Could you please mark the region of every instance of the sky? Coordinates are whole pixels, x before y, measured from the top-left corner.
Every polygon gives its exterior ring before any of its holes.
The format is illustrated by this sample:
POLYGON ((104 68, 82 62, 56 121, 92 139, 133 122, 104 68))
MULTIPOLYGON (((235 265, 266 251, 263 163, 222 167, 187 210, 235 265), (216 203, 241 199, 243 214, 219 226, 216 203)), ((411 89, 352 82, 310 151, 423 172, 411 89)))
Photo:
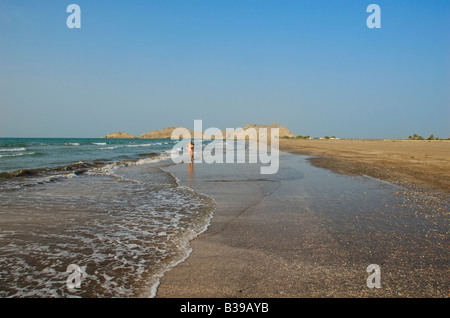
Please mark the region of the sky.
POLYGON ((101 137, 113 132, 124 131, 136 135, 171 126, 193 127, 195 119, 203 120, 203 127, 236 128, 251 124, 277 124, 287 126, 295 135, 334 136, 345 138, 405 138, 415 133, 424 136, 450 137, 450 0, 369 0, 315 0, 129 0, 125 1, 87 0, 0 0, 0 137, 101 137), (81 8, 81 28, 68 29, 66 21, 70 14, 65 10, 72 2, 81 8), (380 7, 381 28, 368 28, 366 21, 370 14, 365 10, 373 2, 380 7))

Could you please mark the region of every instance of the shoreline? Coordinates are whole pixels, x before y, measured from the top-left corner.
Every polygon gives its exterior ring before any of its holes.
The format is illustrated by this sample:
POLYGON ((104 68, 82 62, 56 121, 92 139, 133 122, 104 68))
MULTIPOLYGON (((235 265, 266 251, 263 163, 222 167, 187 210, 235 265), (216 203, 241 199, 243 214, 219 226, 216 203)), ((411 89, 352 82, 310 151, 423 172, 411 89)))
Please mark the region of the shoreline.
POLYGON ((280 152, 280 173, 260 178, 258 166, 225 164, 218 165, 198 164, 190 173, 186 163, 168 168, 182 184, 213 198, 217 204, 208 229, 190 242, 192 252, 186 260, 164 274, 157 289, 156 298, 243 298, 402 297, 448 297, 448 288, 445 284, 448 262, 445 245, 448 217, 448 203, 443 205, 430 196, 425 198, 416 193, 399 191, 390 185, 365 177, 336 174, 309 164, 312 158, 286 152, 280 152), (383 275, 382 289, 370 289, 366 287, 367 264, 381 264, 383 275), (427 233, 434 233, 431 239, 427 233))
POLYGON ((439 197, 448 202, 450 201, 450 141, 444 140, 434 141, 394 140, 292 140, 280 139, 280 150, 294 154, 314 156, 308 160, 314 166, 330 170, 335 173, 347 175, 366 175, 428 196, 439 197))

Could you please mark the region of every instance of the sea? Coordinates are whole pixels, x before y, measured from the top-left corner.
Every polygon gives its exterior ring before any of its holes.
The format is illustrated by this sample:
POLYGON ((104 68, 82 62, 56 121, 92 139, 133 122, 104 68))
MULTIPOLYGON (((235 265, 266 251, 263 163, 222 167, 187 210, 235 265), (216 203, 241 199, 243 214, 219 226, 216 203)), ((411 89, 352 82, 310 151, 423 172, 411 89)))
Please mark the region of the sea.
POLYGON ((171 153, 184 147, 177 140, 163 139, 41 138, 0 138, 0 297, 155 297, 160 279, 164 273, 189 256, 191 250, 189 242, 207 228, 215 208, 215 199, 181 185, 173 175, 165 171, 165 167, 172 166, 171 153))

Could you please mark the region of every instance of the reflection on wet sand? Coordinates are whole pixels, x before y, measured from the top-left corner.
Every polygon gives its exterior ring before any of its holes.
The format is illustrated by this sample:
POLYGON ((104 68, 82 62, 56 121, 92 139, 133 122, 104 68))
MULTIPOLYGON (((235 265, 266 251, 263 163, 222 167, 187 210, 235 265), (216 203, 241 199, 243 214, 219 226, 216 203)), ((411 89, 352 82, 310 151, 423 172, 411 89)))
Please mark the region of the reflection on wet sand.
MULTIPOLYGON (((208 230, 191 242, 194 253, 185 261, 166 273, 158 288, 157 297, 281 297, 368 297, 448 297, 448 204, 371 178, 335 174, 327 170, 311 166, 307 157, 281 152, 279 172, 261 177, 258 164, 197 164, 192 188, 215 199, 216 207, 208 230), (381 268, 381 288, 370 289, 367 284, 367 269, 373 263, 381 268)), ((193 173, 186 173, 186 166, 176 165, 165 168, 183 184, 191 183, 193 173)))
POLYGON ((191 162, 188 165, 188 186, 191 187, 192 187, 193 183, 194 164, 195 163, 191 162))

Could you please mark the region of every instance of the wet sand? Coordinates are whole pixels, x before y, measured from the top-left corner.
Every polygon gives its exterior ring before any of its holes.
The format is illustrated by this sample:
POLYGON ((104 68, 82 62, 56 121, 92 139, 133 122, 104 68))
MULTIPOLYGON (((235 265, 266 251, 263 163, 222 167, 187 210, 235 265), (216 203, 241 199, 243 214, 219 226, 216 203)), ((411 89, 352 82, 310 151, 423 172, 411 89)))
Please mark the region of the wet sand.
POLYGON ((167 168, 182 184, 214 198, 217 206, 209 228, 191 242, 192 251, 191 256, 164 275, 155 297, 184 297, 188 298, 211 297, 236 297, 241 298, 264 297, 274 298, 325 297, 448 297, 448 223, 449 205, 432 197, 362 176, 337 174, 310 164, 311 157, 281 153, 279 173, 272 175, 260 175, 258 164, 196 164, 190 168, 185 163, 167 168), (371 263, 381 267, 381 289, 368 289, 366 280, 369 275, 366 270, 371 263))
POLYGON ((405 187, 430 194, 430 190, 443 193, 448 197, 450 193, 450 141, 446 140, 435 141, 389 140, 304 140, 280 139, 280 150, 303 155, 320 156, 309 159, 314 166, 326 168, 338 173, 353 175, 366 175, 405 187))

